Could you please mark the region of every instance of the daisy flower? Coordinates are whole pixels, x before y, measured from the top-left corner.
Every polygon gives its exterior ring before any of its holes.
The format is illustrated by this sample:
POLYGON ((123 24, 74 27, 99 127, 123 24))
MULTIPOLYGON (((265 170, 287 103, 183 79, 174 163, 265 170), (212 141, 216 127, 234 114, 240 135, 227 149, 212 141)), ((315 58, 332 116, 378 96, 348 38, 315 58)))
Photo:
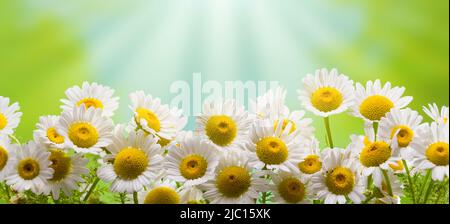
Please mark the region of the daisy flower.
POLYGON ((363 118, 366 122, 377 122, 389 112, 390 110, 395 108, 400 109, 406 107, 413 99, 413 97, 407 96, 402 96, 405 90, 405 87, 397 87, 391 88, 391 83, 387 82, 383 87, 379 79, 374 82, 368 81, 365 88, 359 83, 356 84, 355 99, 355 103, 352 107, 352 114, 357 117, 363 118))
POLYGON ((184 183, 184 186, 193 186, 205 183, 205 182, 214 177, 214 171, 218 163, 219 158, 218 155, 219 153, 216 148, 205 140, 198 136, 189 135, 191 137, 185 137, 184 141, 179 142, 179 146, 172 146, 166 158, 165 166, 164 166, 167 172, 167 177, 180 183, 184 183))
POLYGON ((327 117, 334 114, 338 114, 343 112, 353 105, 354 92, 353 81, 343 74, 339 74, 337 70, 333 68, 330 72, 326 69, 317 69, 314 75, 309 74, 302 80, 303 86, 298 92, 299 94, 299 99, 304 107, 309 111, 313 112, 316 116, 327 117))
POLYGON ((182 190, 180 192, 180 200, 182 204, 204 204, 205 202, 203 195, 203 193, 201 190, 194 186, 190 187, 186 187, 184 186, 182 190))
POLYGON ((435 103, 433 104, 429 104, 428 107, 423 106, 423 110, 434 122, 441 123, 447 123, 449 118, 449 107, 443 105, 440 111, 438 107, 435 103))
POLYGON ((324 151, 324 157, 323 170, 319 173, 311 177, 311 187, 319 199, 324 200, 324 204, 345 204, 348 197, 354 204, 359 204, 364 198, 363 194, 366 188, 365 183, 365 179, 359 173, 358 166, 346 150, 338 148, 328 149, 324 151))
POLYGON ((63 111, 73 111, 77 107, 81 107, 83 104, 86 109, 93 108, 100 109, 102 112, 102 116, 111 117, 114 115, 114 111, 118 108, 118 97, 113 97, 114 90, 108 87, 95 83, 89 84, 88 82, 84 82, 81 87, 76 86, 69 88, 65 93, 68 99, 62 99, 61 101, 64 105, 60 106, 63 111))
POLYGON ((6 181, 7 185, 11 186, 15 191, 22 192, 30 190, 36 194, 41 194, 45 187, 48 183, 48 179, 52 178, 54 171, 51 167, 51 161, 48 160, 50 153, 42 146, 32 141, 20 147, 16 152, 16 157, 12 165, 13 169, 11 173, 6 177, 6 181))
POLYGON ((10 101, 10 99, 5 97, 0 96, 0 136, 5 135, 10 135, 14 133, 14 130, 18 125, 20 121, 22 114, 22 113, 18 111, 20 108, 18 103, 14 103, 11 105, 9 105, 10 101))
POLYGON ((241 146, 246 140, 248 136, 248 131, 250 127, 251 121, 248 117, 247 113, 242 106, 238 106, 234 100, 217 100, 210 103, 205 102, 203 109, 203 114, 196 118, 197 128, 197 132, 206 139, 221 149, 228 149, 241 146))
POLYGON ((182 115, 182 111, 176 108, 170 109, 168 105, 162 105, 160 98, 154 98, 150 95, 145 95, 144 91, 138 91, 130 94, 131 103, 130 108, 134 114, 134 118, 130 124, 134 130, 141 129, 156 136, 160 139, 159 143, 161 146, 165 146, 175 138, 177 133, 183 129, 187 122, 187 118, 182 115))
POLYGON ((361 167, 361 171, 364 177, 368 177, 372 175, 374 185, 379 188, 382 186, 382 182, 383 176, 390 168, 389 164, 396 164, 400 159, 399 154, 399 150, 393 150, 391 146, 391 141, 386 141, 379 138, 376 139, 374 129, 369 126, 371 125, 366 125, 365 130, 366 136, 358 136, 352 135, 351 138, 352 142, 347 148, 358 160, 361 167))
POLYGON ((388 185, 385 180, 383 180, 381 189, 376 188, 376 198, 372 200, 374 204, 400 204, 400 199, 403 195, 403 187, 401 182, 397 176, 391 173, 388 173, 388 177, 390 181, 390 188, 389 190, 388 185))
POLYGON ((108 118, 102 116, 102 111, 91 107, 86 110, 83 104, 81 107, 74 107, 72 111, 67 111, 62 114, 60 118, 57 130, 64 138, 66 140, 68 148, 73 148, 76 152, 81 153, 101 154, 104 150, 102 148, 107 146, 112 143, 113 122, 108 118))
POLYGON ((251 152, 251 163, 254 168, 259 169, 265 167, 268 169, 279 169, 286 172, 298 172, 298 164, 301 160, 301 146, 297 138, 298 136, 298 132, 291 132, 292 125, 288 124, 283 130, 283 121, 274 124, 274 123, 267 120, 256 121, 251 130, 250 136, 250 140, 246 146, 247 150, 251 152))
POLYGON ((52 193, 53 199, 58 200, 62 189, 66 196, 72 196, 72 191, 78 189, 78 183, 85 182, 81 175, 85 175, 89 173, 89 169, 85 167, 89 160, 84 158, 82 154, 77 154, 70 156, 65 151, 58 149, 51 149, 50 152, 51 153, 48 160, 52 162, 50 166, 54 171, 53 176, 49 179, 47 184, 44 188, 43 193, 47 195, 52 193))
POLYGON ((4 136, 4 137, 0 136, 0 181, 3 181, 6 176, 10 173, 12 169, 11 165, 15 163, 15 154, 16 148, 14 148, 18 146, 10 144, 10 141, 8 137, 4 136))
POLYGON ((248 162, 248 152, 239 150, 230 150, 223 153, 215 172, 215 178, 210 180, 200 187, 205 191, 204 196, 211 204, 254 204, 259 195, 260 192, 267 192, 267 182, 260 177, 264 175, 259 172, 251 172, 255 169, 248 162))
POLYGON ((281 171, 277 173, 271 172, 270 177, 271 175, 273 183, 270 190, 273 194, 272 201, 276 204, 310 204, 309 198, 310 200, 309 189, 309 179, 304 176, 281 171))
POLYGON ((298 164, 298 168, 300 172, 307 176, 309 176, 317 173, 321 171, 322 167, 322 155, 321 151, 319 147, 319 142, 314 138, 302 145, 301 155, 301 159, 299 163, 298 164))
POLYGON ((257 97, 256 101, 252 100, 250 101, 251 115, 255 119, 269 119, 272 117, 277 117, 275 118, 287 116, 289 114, 289 110, 285 103, 286 93, 286 89, 282 87, 277 88, 268 90, 264 95, 257 97))
POLYGON ((413 155, 414 151, 410 146, 413 141, 416 141, 421 138, 418 131, 419 128, 424 128, 424 125, 421 124, 423 118, 417 112, 407 108, 405 109, 393 109, 387 113, 385 117, 381 118, 378 129, 379 139, 386 142, 395 141, 391 146, 392 150, 399 150, 402 159, 411 160, 413 155))
POLYGON ((110 189, 112 192, 129 193, 140 192, 144 186, 148 186, 155 177, 157 177, 163 165, 163 151, 155 138, 151 135, 147 135, 144 131, 140 130, 136 132, 131 132, 127 135, 126 135, 124 126, 119 125, 114 132, 113 143, 106 148, 112 154, 106 156, 104 159, 114 161, 111 163, 107 163, 97 170, 98 177, 106 182, 112 182, 110 189))
POLYGON ((415 165, 415 169, 422 170, 431 170, 433 180, 437 180, 441 181, 445 179, 444 178, 449 176, 449 123, 444 124, 442 123, 437 123, 433 122, 430 126, 427 126, 424 130, 424 136, 418 141, 414 143, 411 147, 415 149, 416 151, 414 163, 415 165))
POLYGON ((60 117, 59 116, 55 116, 49 115, 51 116, 41 116, 39 119, 39 123, 35 126, 37 126, 37 130, 34 131, 34 140, 39 143, 44 145, 49 148, 64 149, 66 145, 64 136, 62 136, 59 132, 58 134, 57 128, 59 121, 60 117))
POLYGON ((140 191, 138 194, 138 199, 140 204, 178 204, 182 203, 181 198, 182 197, 181 192, 183 192, 183 188, 177 188, 175 182, 168 179, 165 179, 154 184, 149 190, 145 191, 140 191))

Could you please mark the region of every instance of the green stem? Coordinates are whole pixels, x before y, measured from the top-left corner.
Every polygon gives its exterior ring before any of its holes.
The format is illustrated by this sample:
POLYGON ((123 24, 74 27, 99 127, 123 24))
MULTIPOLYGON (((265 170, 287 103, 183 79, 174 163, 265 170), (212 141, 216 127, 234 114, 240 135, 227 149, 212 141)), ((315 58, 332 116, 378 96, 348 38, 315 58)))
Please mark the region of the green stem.
POLYGON ((363 202, 360 203, 362 204, 366 204, 371 200, 376 197, 375 196, 373 193, 367 197, 363 202))
POLYGON ((428 185, 428 186, 424 199, 423 204, 426 204, 428 200, 429 196, 431 192, 431 190, 433 187, 433 182, 431 179, 428 185))
MULTIPOLYGON (((433 170, 429 169, 426 174, 424 184, 420 192, 420 194, 421 198, 419 198, 419 203, 420 201, 420 200, 422 197, 422 195, 424 199, 426 197, 423 195, 424 193, 424 191, 429 184, 428 183, 430 180, 431 182, 431 175, 432 171, 433 170)), ((426 191, 425 192, 426 194, 426 191)))
POLYGON ((373 122, 374 136, 375 134, 374 138, 376 142, 377 141, 377 137, 379 124, 378 122, 373 122))
POLYGON ((386 170, 381 169, 383 175, 386 182, 388 193, 390 196, 394 196, 392 190, 392 188, 390 180, 388 174, 386 170))
POLYGON ((21 143, 14 135, 10 135, 8 136, 16 142, 16 145, 17 143, 20 147, 21 143))
POLYGON ((134 192, 133 195, 134 204, 139 204, 138 200, 138 196, 137 192, 134 192))
POLYGON ((408 182, 410 186, 412 199, 414 204, 416 204, 415 193, 415 189, 414 191, 415 186, 414 185, 411 177, 409 168, 405 160, 402 160, 404 166, 406 171, 408 182))
POLYGON ((100 180, 97 176, 94 182, 91 186, 88 192, 84 198, 83 201, 86 202, 89 198, 92 193, 99 182, 100 180))
POLYGON ((331 130, 330 126, 329 117, 324 117, 325 128, 326 128, 328 139, 329 146, 330 148, 334 148, 334 146, 332 138, 331 130))

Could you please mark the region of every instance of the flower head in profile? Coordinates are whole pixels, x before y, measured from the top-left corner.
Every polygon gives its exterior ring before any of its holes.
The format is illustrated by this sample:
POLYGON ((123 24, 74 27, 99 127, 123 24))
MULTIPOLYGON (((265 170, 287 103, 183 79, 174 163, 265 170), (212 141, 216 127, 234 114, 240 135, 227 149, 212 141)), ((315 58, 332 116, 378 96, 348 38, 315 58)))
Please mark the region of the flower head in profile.
POLYGON ((109 87, 101 85, 94 83, 83 82, 82 86, 75 86, 70 88, 66 91, 66 95, 67 99, 62 99, 61 101, 64 105, 60 107, 65 111, 73 111, 74 108, 83 106, 87 109, 92 108, 100 109, 102 112, 102 116, 109 117, 113 117, 114 113, 118 108, 118 102, 119 98, 113 96, 115 91, 109 87))
POLYGON ((425 106, 423 107, 423 111, 435 122, 440 123, 444 123, 444 124, 448 123, 449 115, 449 107, 447 106, 442 106, 440 110, 439 110, 438 106, 434 103, 432 104, 428 104, 428 107, 425 106))
POLYGON ((10 135, 14 133, 14 129, 19 125, 21 117, 22 117, 22 112, 19 112, 20 108, 18 103, 14 103, 10 105, 10 99, 2 96, 0 96, 0 136, 5 135, 10 135))

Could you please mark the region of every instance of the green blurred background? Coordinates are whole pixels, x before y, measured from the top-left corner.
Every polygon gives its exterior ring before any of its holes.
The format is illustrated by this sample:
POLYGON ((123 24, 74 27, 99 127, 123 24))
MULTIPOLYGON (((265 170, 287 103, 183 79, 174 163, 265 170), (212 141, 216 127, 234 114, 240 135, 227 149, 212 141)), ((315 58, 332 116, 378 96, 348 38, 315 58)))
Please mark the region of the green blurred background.
MULTIPOLYGON (((268 80, 276 80, 288 89, 288 105, 293 109, 300 109, 296 92, 304 75, 322 67, 335 67, 359 83, 378 78, 407 88, 406 94, 415 96, 411 108, 418 110, 427 102, 435 102, 441 105, 448 105, 449 82, 449 0, 426 1, 420 0, 378 0, 368 1, 346 0, 323 0, 311 1, 289 0, 166 0, 162 1, 148 0, 107 1, 101 0, 0 0, 0 95, 9 97, 14 101, 19 101, 24 115, 21 124, 17 130, 17 136, 23 141, 31 138, 33 129, 40 115, 59 113, 60 99, 64 97, 64 90, 85 80, 98 82, 115 88, 120 98, 120 108, 115 118, 116 122, 127 122, 131 113, 128 108, 128 92, 140 89, 161 98, 168 104, 174 95, 169 92, 170 85, 177 80, 191 81, 193 72, 201 72, 203 80, 268 80)), ((344 114, 332 118, 332 126, 337 146, 346 146, 350 133, 362 133, 362 121, 344 114)), ((315 120, 319 139, 323 140, 324 133, 321 120, 315 120)), ((192 117, 188 128, 193 128, 192 117)))

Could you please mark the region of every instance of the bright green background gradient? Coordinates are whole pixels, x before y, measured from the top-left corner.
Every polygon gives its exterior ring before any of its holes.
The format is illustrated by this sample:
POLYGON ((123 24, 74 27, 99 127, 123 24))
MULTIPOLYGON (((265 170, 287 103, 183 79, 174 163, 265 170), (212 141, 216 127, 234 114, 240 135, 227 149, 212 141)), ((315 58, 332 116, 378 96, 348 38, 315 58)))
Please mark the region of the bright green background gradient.
MULTIPOLYGON (((338 0, 305 1, 295 0, 175 0, 153 1, 136 0, 132 1, 72 0, 61 1, 39 0, 2 0, 0 6, 0 94, 20 102, 24 115, 17 134, 21 140, 29 139, 40 114, 59 114, 60 98, 64 97, 64 90, 72 85, 81 84, 82 80, 95 81, 114 87, 121 98, 121 106, 115 118, 116 122, 126 122, 131 114, 128 108, 128 92, 140 89, 159 97, 168 104, 173 96, 169 92, 169 85, 177 80, 191 81, 193 72, 201 72, 204 80, 277 80, 288 89, 288 105, 293 109, 300 109, 296 92, 304 75, 322 67, 336 67, 356 81, 364 82, 371 79, 379 78, 407 88, 406 94, 415 96, 411 108, 419 110, 423 104, 430 102, 448 105, 449 82, 449 13, 447 0, 426 1, 420 0, 376 0, 372 1, 338 0)), ((345 114, 331 118, 333 133, 338 146, 346 146, 350 133, 362 133, 362 122, 345 114)), ((321 120, 317 120, 318 137, 323 140, 324 133, 321 120)), ((188 128, 193 127, 192 117, 188 128)))

